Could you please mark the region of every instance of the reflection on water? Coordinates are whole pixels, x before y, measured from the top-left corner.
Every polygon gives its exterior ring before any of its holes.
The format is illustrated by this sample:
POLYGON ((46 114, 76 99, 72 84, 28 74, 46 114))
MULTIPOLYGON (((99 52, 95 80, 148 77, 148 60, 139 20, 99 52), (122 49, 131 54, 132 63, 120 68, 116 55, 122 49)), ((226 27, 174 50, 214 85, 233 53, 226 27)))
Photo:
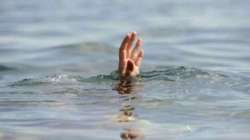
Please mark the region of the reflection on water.
POLYGON ((121 133, 120 138, 121 136, 122 140, 143 140, 144 138, 143 134, 140 130, 134 129, 129 129, 125 130, 125 131, 121 133))
MULTIPOLYGON (((138 116, 136 116, 136 104, 132 103, 137 99, 138 89, 137 91, 135 90, 136 84, 135 86, 136 81, 122 80, 120 80, 115 89, 121 97, 121 105, 122 105, 119 113, 117 117, 117 121, 120 123, 132 123, 138 119, 138 116)), ((144 134, 142 130, 142 128, 136 128, 132 126, 131 124, 124 128, 123 132, 121 132, 120 136, 122 140, 143 140, 144 138, 144 134)))

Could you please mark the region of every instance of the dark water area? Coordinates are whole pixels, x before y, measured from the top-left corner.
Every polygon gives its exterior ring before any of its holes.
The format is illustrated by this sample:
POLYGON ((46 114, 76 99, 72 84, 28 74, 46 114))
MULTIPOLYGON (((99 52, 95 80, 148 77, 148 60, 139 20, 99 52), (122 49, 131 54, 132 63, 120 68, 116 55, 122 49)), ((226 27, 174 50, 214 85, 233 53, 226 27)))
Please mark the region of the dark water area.
POLYGON ((0 6, 0 139, 12 140, 45 139, 51 140, 58 139, 66 140, 71 139, 106 140, 129 139, 163 140, 170 139, 188 139, 192 140, 209 139, 250 139, 250 124, 250 43, 249 39, 250 33, 250 1, 244 0, 223 0, 219 1, 211 0, 146 0, 142 1, 122 0, 93 1, 81 0, 42 1, 32 0, 2 0, 0 6), (145 57, 142 66, 142 71, 136 82, 131 83, 120 83, 116 72, 118 61, 118 50, 121 40, 126 33, 131 31, 137 31, 144 42, 145 57))

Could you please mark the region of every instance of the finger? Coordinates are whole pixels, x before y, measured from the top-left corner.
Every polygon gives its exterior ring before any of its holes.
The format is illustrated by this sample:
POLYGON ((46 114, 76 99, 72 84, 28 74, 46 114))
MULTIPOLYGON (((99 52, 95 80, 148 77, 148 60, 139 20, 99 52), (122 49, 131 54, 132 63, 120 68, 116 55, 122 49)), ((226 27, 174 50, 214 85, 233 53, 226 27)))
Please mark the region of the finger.
POLYGON ((136 32, 132 32, 128 42, 127 49, 127 57, 129 58, 131 55, 131 51, 132 49, 131 48, 133 43, 136 38, 136 32))
POLYGON ((126 62, 125 58, 122 58, 119 62, 119 71, 121 74, 125 73, 126 67, 126 62))
POLYGON ((132 59, 135 60, 136 60, 142 48, 141 49, 142 44, 142 40, 140 39, 138 39, 134 48, 132 52, 132 59))
POLYGON ((135 65, 139 67, 141 66, 141 62, 142 62, 144 56, 144 52, 142 48, 135 62, 135 65))
POLYGON ((119 52, 119 72, 120 72, 124 71, 126 63, 125 61, 126 59, 126 55, 127 51, 126 53, 126 48, 128 41, 130 37, 130 36, 128 33, 125 38, 123 40, 120 47, 119 52))
POLYGON ((119 57, 123 57, 121 56, 125 54, 123 53, 126 53, 125 49, 126 51, 126 47, 130 38, 130 34, 127 34, 123 40, 120 47, 119 52, 119 57))

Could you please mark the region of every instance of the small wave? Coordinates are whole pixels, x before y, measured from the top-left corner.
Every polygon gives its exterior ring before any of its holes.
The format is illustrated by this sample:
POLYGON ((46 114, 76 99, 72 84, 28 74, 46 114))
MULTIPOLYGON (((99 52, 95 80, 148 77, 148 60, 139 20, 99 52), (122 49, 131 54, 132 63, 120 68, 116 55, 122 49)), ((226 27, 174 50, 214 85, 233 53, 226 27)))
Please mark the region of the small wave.
POLYGON ((102 82, 115 81, 119 80, 119 76, 118 71, 114 71, 109 74, 107 75, 102 74, 95 76, 90 77, 88 78, 80 77, 80 75, 77 79, 79 80, 77 81, 84 82, 102 82))
POLYGON ((10 85, 11 87, 22 86, 35 86, 47 84, 49 83, 45 81, 41 81, 34 79, 28 78, 24 78, 26 79, 23 79, 19 81, 17 81, 10 85))
POLYGON ((58 53, 62 54, 62 52, 65 54, 70 54, 77 55, 81 54, 81 55, 86 53, 87 54, 92 53, 94 54, 99 53, 103 53, 112 54, 116 52, 114 48, 110 45, 106 43, 102 42, 79 42, 81 43, 76 43, 61 45, 47 48, 43 48, 40 50, 38 51, 43 52, 49 52, 58 53))
MULTIPOLYGON (((216 77, 224 77, 226 76, 221 74, 200 70, 202 69, 190 68, 182 66, 177 67, 171 66, 167 66, 169 67, 161 67, 156 69, 156 70, 145 72, 141 72, 137 79, 138 82, 162 81, 168 81, 173 82, 175 81, 188 79, 195 78, 207 77, 211 78, 216 77)), ((80 82, 81 83, 105 83, 103 84, 113 83, 119 81, 119 73, 116 71, 114 71, 109 74, 105 75, 103 74, 86 78, 79 75, 74 75, 58 74, 50 76, 46 76, 41 78, 25 78, 21 80, 17 81, 10 85, 11 86, 37 86, 47 84, 72 84, 80 82)))
MULTIPOLYGON (((225 75, 217 73, 214 72, 214 73, 199 69, 195 68, 190 68, 182 66, 168 66, 164 67, 160 67, 155 70, 145 72, 141 72, 141 73, 138 77, 138 81, 156 81, 160 80, 167 81, 174 81, 187 79, 191 78, 202 77, 217 76, 221 77, 225 77, 225 75)), ((99 75, 87 78, 79 77, 78 80, 82 82, 100 82, 115 81, 119 80, 119 75, 117 71, 114 71, 108 75, 99 75)))
POLYGON ((68 75, 62 74, 57 74, 59 75, 45 76, 47 77, 37 78, 25 78, 21 80, 17 81, 10 85, 11 86, 36 86, 49 84, 62 83, 67 83, 76 81, 76 79, 75 78, 68 75))
MULTIPOLYGON (((141 78, 145 81, 153 81, 157 80, 170 81, 184 80, 186 79, 200 77, 208 77, 214 74, 207 71, 195 68, 190 68, 182 66, 169 66, 165 67, 161 67, 156 69, 158 70, 155 70, 147 72, 142 72, 140 75, 141 78)), ((223 75, 218 74, 218 75, 223 77, 223 75)))
POLYGON ((13 70, 15 69, 7 66, 1 65, 0 66, 0 72, 3 71, 8 71, 13 70))

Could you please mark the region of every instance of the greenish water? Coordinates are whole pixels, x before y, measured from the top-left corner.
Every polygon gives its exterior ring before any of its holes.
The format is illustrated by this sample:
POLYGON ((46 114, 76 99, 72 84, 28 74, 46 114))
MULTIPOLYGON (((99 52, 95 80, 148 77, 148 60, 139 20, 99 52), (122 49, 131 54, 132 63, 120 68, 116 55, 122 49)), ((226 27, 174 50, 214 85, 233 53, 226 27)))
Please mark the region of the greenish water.
POLYGON ((80 0, 44 1, 2 0, 0 6, 0 139, 12 140, 16 139, 20 140, 65 139, 112 140, 134 138, 149 140, 184 139, 226 139, 249 139, 250 124, 250 46, 249 37, 250 33, 249 2, 245 0, 234 1, 230 0, 217 1, 213 0, 174 0, 136 1, 128 0, 90 1, 80 0), (143 62, 142 71, 137 81, 132 83, 120 82, 115 71, 117 67, 118 55, 118 48, 121 40, 126 33, 136 30, 144 40, 145 58, 143 62))

